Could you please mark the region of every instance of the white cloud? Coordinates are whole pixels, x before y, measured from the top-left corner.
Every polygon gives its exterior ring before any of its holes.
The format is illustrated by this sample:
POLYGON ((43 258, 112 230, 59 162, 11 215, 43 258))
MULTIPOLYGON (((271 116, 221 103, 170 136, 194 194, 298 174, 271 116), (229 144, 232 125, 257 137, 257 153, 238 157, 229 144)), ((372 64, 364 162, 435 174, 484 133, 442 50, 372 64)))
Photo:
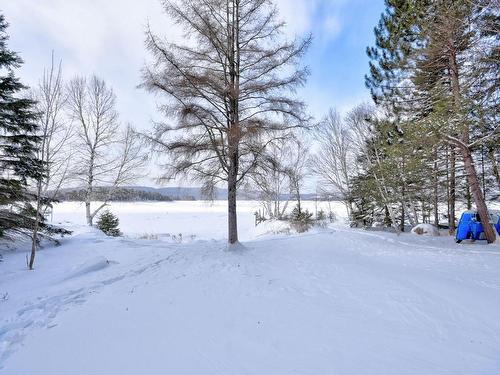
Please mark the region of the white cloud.
POLYGON ((334 39, 338 36, 341 31, 341 24, 339 18, 335 13, 331 13, 326 16, 323 23, 323 40, 327 40, 330 41, 334 39))
POLYGON ((314 18, 320 4, 321 0, 276 0, 276 3, 279 9, 280 18, 284 19, 287 24, 287 32, 292 35, 300 35, 313 31, 314 18))

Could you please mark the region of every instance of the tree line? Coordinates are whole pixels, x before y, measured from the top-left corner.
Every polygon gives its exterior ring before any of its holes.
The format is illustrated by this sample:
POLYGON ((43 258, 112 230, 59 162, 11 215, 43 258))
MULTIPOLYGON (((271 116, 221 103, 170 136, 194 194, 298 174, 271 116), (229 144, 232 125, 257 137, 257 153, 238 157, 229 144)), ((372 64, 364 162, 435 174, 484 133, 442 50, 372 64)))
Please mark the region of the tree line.
POLYGON ((326 185, 341 192, 353 225, 370 226, 377 222, 402 232, 407 225, 426 222, 445 227, 453 234, 457 224, 457 211, 464 205, 469 209, 476 207, 489 244, 495 241, 495 231, 489 223, 487 200, 498 200, 500 193, 499 157, 500 149, 499 99, 500 55, 499 43, 500 29, 500 9, 497 1, 481 0, 386 0, 386 9, 375 29, 375 45, 367 48, 371 71, 366 77, 366 86, 370 89, 375 105, 361 105, 354 109, 343 119, 333 112, 325 120, 322 132, 320 158, 316 166, 326 185))
MULTIPOLYGON (((119 201, 123 202, 146 201, 167 201, 180 200, 182 197, 167 195, 153 191, 148 191, 127 187, 126 188, 120 187, 111 187, 99 186, 94 188, 93 193, 93 200, 98 201, 115 202, 119 201)), ((57 202, 70 201, 84 202, 87 194, 86 189, 82 188, 63 189, 53 196, 57 202)), ((194 200, 194 197, 184 196, 182 200, 194 200)))

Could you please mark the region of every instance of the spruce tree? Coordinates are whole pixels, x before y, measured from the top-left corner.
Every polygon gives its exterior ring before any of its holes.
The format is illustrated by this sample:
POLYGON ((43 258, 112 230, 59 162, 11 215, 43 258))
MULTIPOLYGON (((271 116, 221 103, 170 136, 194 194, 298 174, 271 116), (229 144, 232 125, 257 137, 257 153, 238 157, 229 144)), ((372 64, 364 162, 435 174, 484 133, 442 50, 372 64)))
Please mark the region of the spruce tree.
POLYGON ((119 220, 113 213, 107 210, 101 214, 98 220, 97 225, 98 229, 99 229, 108 236, 117 237, 122 235, 119 229, 119 220))
POLYGON ((34 198, 28 191, 28 184, 30 180, 38 180, 42 178, 44 169, 42 163, 37 157, 37 151, 40 139, 36 134, 37 127, 34 107, 35 103, 31 100, 23 97, 22 93, 26 88, 14 74, 14 70, 20 67, 23 61, 15 52, 8 49, 7 44, 8 36, 6 32, 7 24, 3 15, 0 13, 0 237, 7 237, 17 233, 29 233, 33 227, 34 221, 33 211, 29 208, 28 202, 34 198))

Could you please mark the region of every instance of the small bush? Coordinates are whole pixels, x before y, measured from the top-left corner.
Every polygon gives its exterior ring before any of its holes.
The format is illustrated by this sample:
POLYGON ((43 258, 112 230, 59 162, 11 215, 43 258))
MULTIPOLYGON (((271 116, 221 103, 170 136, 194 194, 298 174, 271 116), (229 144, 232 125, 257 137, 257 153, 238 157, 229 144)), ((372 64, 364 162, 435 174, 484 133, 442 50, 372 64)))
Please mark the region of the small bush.
POLYGON ((112 213, 108 210, 107 210, 101 214, 98 220, 97 224, 97 228, 99 229, 108 236, 117 237, 122 235, 118 227, 119 223, 119 219, 112 213))
POLYGON ((317 215, 316 220, 321 221, 322 221, 326 220, 326 216, 325 212, 321 209, 317 212, 317 215))
POLYGON ((292 211, 290 215, 290 219, 292 226, 298 233, 302 233, 308 231, 311 227, 313 223, 313 213, 311 213, 307 210, 300 210, 297 205, 292 211))

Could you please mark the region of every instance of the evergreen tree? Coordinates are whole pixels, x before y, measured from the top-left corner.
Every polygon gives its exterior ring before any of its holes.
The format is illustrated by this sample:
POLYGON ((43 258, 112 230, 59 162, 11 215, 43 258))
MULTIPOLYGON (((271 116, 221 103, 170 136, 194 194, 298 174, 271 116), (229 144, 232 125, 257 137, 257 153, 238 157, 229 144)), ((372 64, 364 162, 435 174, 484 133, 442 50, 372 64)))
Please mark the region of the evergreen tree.
POLYGON ((112 213, 108 210, 107 210, 101 214, 98 220, 97 225, 98 229, 99 229, 108 236, 117 237, 122 235, 119 229, 119 219, 112 213))
POLYGON ((22 98, 22 91, 27 89, 14 74, 14 70, 20 67, 22 60, 17 54, 7 48, 8 36, 6 32, 7 24, 3 15, 0 13, 0 238, 17 233, 29 233, 33 227, 34 217, 28 203, 34 197, 29 193, 27 188, 30 180, 40 180, 43 176, 44 166, 37 157, 37 150, 40 139, 36 134, 37 126, 33 100, 22 98))
MULTIPOLYGON (((386 0, 386 9, 375 31, 376 45, 368 49, 370 60, 370 75, 365 79, 376 103, 383 107, 393 121, 407 133, 408 129, 418 129, 414 132, 428 152, 421 155, 422 160, 430 165, 433 172, 428 180, 432 189, 435 223, 439 223, 438 204, 440 193, 440 168, 446 167, 447 190, 450 231, 455 229, 455 199, 461 196, 455 191, 462 188, 468 207, 474 200, 489 243, 495 241, 495 234, 488 222, 488 216, 484 196, 485 184, 481 187, 476 164, 478 154, 485 155, 478 148, 484 149, 490 139, 494 144, 498 137, 498 91, 495 78, 498 74, 498 62, 495 58, 495 52, 498 48, 498 25, 493 21, 498 19, 498 10, 492 1, 441 0, 437 1, 413 0, 386 0), (461 162, 455 157, 461 154, 461 162), (445 156, 445 164, 439 157, 445 156), (432 142, 422 142, 426 138, 432 142), (480 77, 487 77, 485 82, 480 77)), ((488 157, 495 166, 495 150, 492 157, 488 157)))

